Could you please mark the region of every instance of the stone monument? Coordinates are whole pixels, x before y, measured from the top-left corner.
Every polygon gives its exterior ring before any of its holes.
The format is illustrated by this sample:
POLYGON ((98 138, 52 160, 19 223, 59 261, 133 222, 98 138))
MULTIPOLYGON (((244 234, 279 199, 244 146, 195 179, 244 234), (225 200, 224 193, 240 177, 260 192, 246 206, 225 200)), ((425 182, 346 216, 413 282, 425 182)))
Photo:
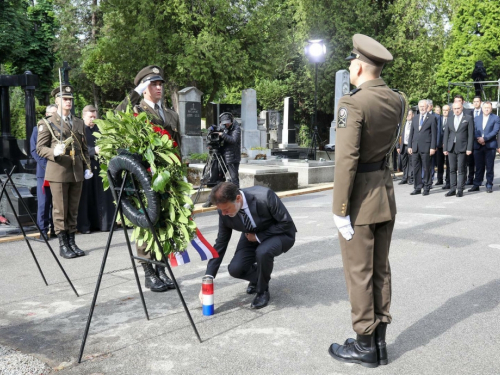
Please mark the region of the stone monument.
POLYGON ((289 147, 298 147, 298 144, 295 143, 295 136, 294 113, 294 105, 292 97, 286 97, 284 100, 284 115, 282 131, 282 140, 279 147, 285 149, 289 147))
POLYGON ((334 119, 331 124, 330 133, 330 144, 335 144, 335 136, 337 117, 338 107, 338 103, 341 97, 349 93, 350 91, 350 84, 349 71, 345 70, 340 70, 336 72, 335 83, 335 106, 334 119))
POLYGON ((256 91, 250 88, 242 91, 241 117, 242 137, 242 146, 249 150, 253 147, 260 147, 260 130, 258 130, 257 111, 257 104, 256 91))
POLYGON ((179 91, 179 110, 181 143, 181 153, 185 159, 190 153, 204 153, 203 140, 201 134, 201 97, 203 93, 195 87, 187 87, 179 91))

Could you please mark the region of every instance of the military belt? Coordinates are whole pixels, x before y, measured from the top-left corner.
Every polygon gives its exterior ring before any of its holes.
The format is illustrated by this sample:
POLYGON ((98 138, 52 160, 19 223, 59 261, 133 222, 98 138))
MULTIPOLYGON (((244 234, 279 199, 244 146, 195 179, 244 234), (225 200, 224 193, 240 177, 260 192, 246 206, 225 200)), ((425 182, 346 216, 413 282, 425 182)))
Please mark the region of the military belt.
POLYGON ((368 173, 376 171, 385 169, 385 163, 386 159, 385 158, 381 161, 372 163, 358 163, 357 172, 358 173, 368 173))

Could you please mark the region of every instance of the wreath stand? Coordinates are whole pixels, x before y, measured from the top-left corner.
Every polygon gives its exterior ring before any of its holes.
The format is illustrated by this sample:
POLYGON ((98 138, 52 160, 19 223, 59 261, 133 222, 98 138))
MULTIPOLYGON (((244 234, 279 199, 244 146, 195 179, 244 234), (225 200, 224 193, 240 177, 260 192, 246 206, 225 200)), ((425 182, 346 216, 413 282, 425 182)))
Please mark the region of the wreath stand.
POLYGON ((12 188, 28 214, 32 222, 36 225, 41 237, 49 249, 69 284, 77 297, 79 297, 79 295, 65 271, 62 265, 53 250, 47 239, 43 234, 36 220, 32 215, 28 207, 19 191, 11 177, 16 167, 14 166, 10 172, 4 169, 7 179, 4 183, 0 181, 1 188, 0 197, 0 201, 2 198, 4 193, 11 209, 22 232, 23 237, 26 242, 42 278, 46 286, 49 286, 39 264, 34 252, 29 241, 30 240, 40 241, 27 236, 9 195, 7 188, 9 184, 12 188))
MULTIPOLYGON (((123 192, 133 193, 140 203, 142 211, 145 215, 156 244, 161 248, 161 244, 142 200, 139 194, 140 190, 137 189, 133 178, 130 178, 132 188, 125 188, 125 184, 131 175, 129 171, 125 171, 121 187, 117 188, 109 170, 108 169, 107 173, 111 191, 116 202, 116 208, 113 217, 113 223, 115 223, 119 212, 131 262, 145 314, 147 320, 149 320, 149 316, 134 260, 138 260, 152 264, 166 267, 174 284, 187 316, 194 331, 200 343, 202 342, 199 334, 173 273, 171 268, 165 256, 162 251, 162 262, 144 258, 133 255, 129 238, 123 214, 122 202, 123 192)), ((109 234, 93 298, 79 353, 78 363, 81 363, 84 350, 100 286, 114 231, 112 229, 109 234)))

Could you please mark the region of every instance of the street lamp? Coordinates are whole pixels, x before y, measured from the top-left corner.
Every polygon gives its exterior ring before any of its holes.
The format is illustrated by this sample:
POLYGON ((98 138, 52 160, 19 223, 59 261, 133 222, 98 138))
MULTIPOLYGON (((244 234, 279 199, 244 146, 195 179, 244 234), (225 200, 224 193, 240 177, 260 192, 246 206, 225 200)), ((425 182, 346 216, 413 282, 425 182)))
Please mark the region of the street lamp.
MULTIPOLYGON (((314 119, 313 134, 311 146, 311 149, 314 150, 314 160, 316 160, 316 147, 320 145, 321 139, 320 139, 317 127, 317 90, 318 68, 318 64, 324 62, 326 58, 326 46, 320 38, 316 40, 309 40, 305 48, 305 53, 308 58, 309 62, 314 63, 315 65, 315 87, 314 110, 314 119)), ((328 158, 330 159, 328 152, 327 154, 328 158)), ((309 156, 309 150, 308 153, 309 156)))

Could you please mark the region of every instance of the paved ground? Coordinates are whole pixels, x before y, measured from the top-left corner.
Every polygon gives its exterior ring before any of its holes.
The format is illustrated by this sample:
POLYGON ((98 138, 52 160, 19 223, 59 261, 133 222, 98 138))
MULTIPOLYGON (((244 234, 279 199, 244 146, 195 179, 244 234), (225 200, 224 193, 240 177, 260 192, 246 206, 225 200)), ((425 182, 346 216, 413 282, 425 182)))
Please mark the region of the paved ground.
MULTIPOLYGON (((330 358, 326 350, 333 341, 341 341, 352 335, 350 316, 339 247, 331 216, 331 191, 283 199, 299 229, 295 247, 286 254, 277 258, 271 284, 271 305, 256 312, 249 308, 252 297, 243 293, 247 283, 228 277, 227 267, 232 251, 225 260, 215 284, 216 314, 212 317, 203 317, 197 296, 205 265, 191 253, 192 263, 173 268, 203 340, 202 345, 197 341, 175 291, 159 294, 145 293, 151 321, 145 320, 137 289, 126 253, 123 233, 116 231, 82 364, 75 364, 107 236, 103 233, 77 236, 77 241, 90 255, 62 262, 82 296, 75 297, 45 248, 39 242, 34 245, 50 285, 44 286, 24 242, 7 243, 0 246, 0 343, 38 357, 63 374, 379 374, 499 374, 500 322, 500 216, 499 212, 500 196, 497 179, 493 194, 471 193, 462 198, 445 198, 443 189, 433 189, 429 197, 409 196, 412 189, 409 185, 396 186, 398 212, 391 253, 393 276, 393 323, 388 330, 390 365, 374 369, 342 364, 330 358)), ((215 212, 197 215, 196 222, 210 242, 216 238, 217 218, 215 212)), ((237 239, 235 235, 230 246, 234 249, 237 239)))

